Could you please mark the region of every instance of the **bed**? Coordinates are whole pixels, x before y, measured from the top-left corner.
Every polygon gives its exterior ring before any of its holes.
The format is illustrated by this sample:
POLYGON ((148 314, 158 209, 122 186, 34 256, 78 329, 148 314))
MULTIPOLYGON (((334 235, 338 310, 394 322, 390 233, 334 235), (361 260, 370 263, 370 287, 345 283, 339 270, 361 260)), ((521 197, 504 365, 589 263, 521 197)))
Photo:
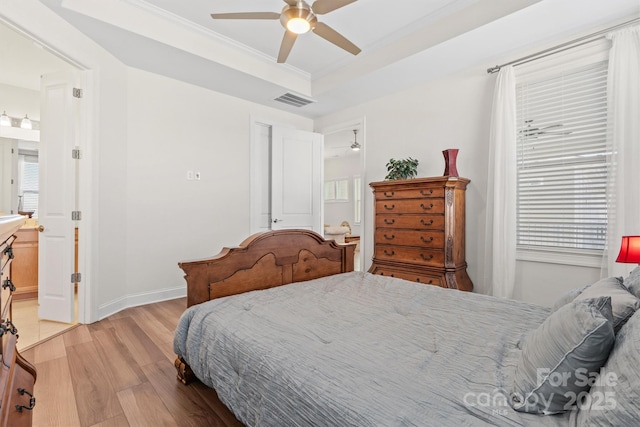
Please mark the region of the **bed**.
MULTIPOLYGON (((186 384, 197 379, 216 390, 219 398, 245 426, 564 426, 589 425, 579 417, 589 411, 584 402, 566 411, 551 411, 549 405, 541 408, 514 405, 514 385, 531 386, 531 375, 522 359, 527 350, 539 358, 537 349, 548 347, 531 331, 560 330, 574 319, 578 329, 590 322, 597 324, 598 339, 588 350, 597 356, 599 367, 605 363, 614 344, 611 297, 578 301, 568 298, 555 311, 566 317, 547 325, 555 316, 549 308, 360 272, 353 272, 353 245, 340 245, 308 230, 281 230, 254 235, 235 248, 226 248, 214 258, 179 263, 187 282, 189 307, 181 317, 174 339, 178 379, 186 384)), ((571 362, 584 339, 578 339, 562 357, 562 363, 571 362)), ((636 416, 634 403, 631 409, 624 408, 621 420, 636 416)), ((635 357, 637 349, 619 351, 623 357, 635 357)), ((545 383, 533 385, 537 394, 545 383)))

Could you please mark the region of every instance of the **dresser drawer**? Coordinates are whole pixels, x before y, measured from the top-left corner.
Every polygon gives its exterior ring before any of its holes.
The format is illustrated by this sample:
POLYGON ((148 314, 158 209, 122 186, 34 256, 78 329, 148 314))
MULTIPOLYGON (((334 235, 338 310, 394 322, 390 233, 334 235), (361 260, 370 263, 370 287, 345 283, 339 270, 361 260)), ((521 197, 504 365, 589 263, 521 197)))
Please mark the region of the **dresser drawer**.
POLYGON ((424 284, 440 286, 443 286, 442 277, 438 275, 432 275, 421 273, 404 270, 397 270, 390 268, 380 267, 376 267, 375 271, 370 271, 374 274, 386 276, 394 277, 411 281, 424 284))
POLYGON ((444 252, 441 250, 437 250, 405 247, 401 246, 385 245, 376 245, 375 250, 375 259, 382 260, 400 262, 409 262, 415 264, 437 267, 442 267, 444 264, 444 252))
POLYGON ((444 199, 406 199, 404 200, 382 200, 376 201, 376 213, 384 214, 385 213, 407 213, 430 214, 444 214, 444 199))
POLYGON ((399 189, 389 190, 380 190, 375 192, 375 196, 376 200, 387 200, 410 199, 421 199, 427 197, 441 198, 444 197, 444 188, 438 188, 405 189, 397 190, 399 189))
POLYGON ((392 245, 425 247, 437 249, 444 249, 444 231, 428 231, 410 230, 387 228, 377 228, 375 232, 375 245, 392 245))
MULTIPOLYGON (((0 290, 0 322, 3 322, 10 317, 11 290, 9 287, 1 287, 0 290)), ((2 279, 2 284, 5 284, 6 277, 2 279)))
POLYGON ((440 214, 428 215, 413 215, 391 214, 377 214, 375 220, 375 224, 376 228, 380 227, 391 228, 421 229, 430 230, 444 230, 445 221, 444 216, 440 214))

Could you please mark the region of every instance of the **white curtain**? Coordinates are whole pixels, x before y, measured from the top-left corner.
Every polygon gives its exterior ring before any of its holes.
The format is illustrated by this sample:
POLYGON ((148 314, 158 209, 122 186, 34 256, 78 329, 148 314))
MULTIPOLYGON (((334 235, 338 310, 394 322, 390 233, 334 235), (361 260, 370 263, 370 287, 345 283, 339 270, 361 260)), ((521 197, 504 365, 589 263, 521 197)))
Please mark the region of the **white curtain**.
POLYGON ((609 134, 608 142, 612 165, 608 183, 609 206, 607 244, 607 249, 604 259, 602 276, 624 276, 637 265, 620 264, 615 262, 623 235, 640 235, 640 26, 633 26, 609 33, 606 37, 612 41, 609 59, 608 82, 608 94, 609 134))
POLYGON ((515 281, 516 240, 516 181, 517 177, 516 160, 516 97, 514 72, 512 65, 501 68, 497 78, 494 94, 490 133, 489 166, 487 200, 487 212, 485 232, 485 263, 484 284, 486 291, 495 296, 509 298, 513 296, 515 281))

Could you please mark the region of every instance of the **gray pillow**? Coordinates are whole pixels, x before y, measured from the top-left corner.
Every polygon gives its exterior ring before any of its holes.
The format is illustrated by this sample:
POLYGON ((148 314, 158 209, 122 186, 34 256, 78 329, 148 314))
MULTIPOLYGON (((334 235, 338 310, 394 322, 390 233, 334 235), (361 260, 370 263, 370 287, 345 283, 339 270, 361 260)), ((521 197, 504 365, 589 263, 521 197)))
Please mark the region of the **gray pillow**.
POLYGON ((589 390, 590 384, 586 384, 585 378, 598 372, 606 361, 615 339, 612 317, 610 297, 602 297, 594 299, 577 300, 565 305, 552 314, 535 330, 526 337, 520 357, 516 366, 513 384, 510 390, 510 404, 516 411, 540 414, 553 414, 565 412, 574 408, 576 396, 589 390))
POLYGON ((624 324, 635 312, 640 306, 640 300, 631 293, 628 290, 623 284, 622 278, 614 277, 610 277, 599 281, 594 284, 587 287, 581 294, 576 297, 576 300, 595 298, 603 296, 610 296, 611 300, 614 326, 614 331, 617 333, 624 324))
POLYGON ((616 337, 616 341, 607 362, 603 368, 600 376, 591 389, 587 398, 578 402, 579 409, 577 419, 577 426, 637 426, 640 422, 640 365, 637 360, 640 353, 640 312, 636 312, 622 328, 616 337))
POLYGON ((584 287, 573 289, 567 292, 558 299, 552 308, 552 312, 556 311, 563 306, 571 302, 583 292, 588 286, 584 286, 584 287))
POLYGON ((630 292, 634 294, 638 298, 640 298, 640 265, 633 270, 631 272, 628 277, 624 278, 624 284, 630 292))

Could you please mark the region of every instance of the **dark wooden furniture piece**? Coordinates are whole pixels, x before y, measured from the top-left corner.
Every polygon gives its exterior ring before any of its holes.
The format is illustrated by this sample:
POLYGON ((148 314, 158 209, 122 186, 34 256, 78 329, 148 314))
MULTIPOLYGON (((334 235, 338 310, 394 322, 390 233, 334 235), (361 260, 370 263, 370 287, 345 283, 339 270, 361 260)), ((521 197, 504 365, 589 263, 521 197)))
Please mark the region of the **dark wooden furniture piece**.
POLYGON ((5 217, 0 220, 0 271, 1 288, 0 301, 0 356, 2 360, 0 367, 0 426, 30 426, 32 419, 32 410, 35 404, 35 398, 33 392, 36 375, 36 368, 23 358, 19 353, 16 346, 18 337, 18 330, 12 322, 12 312, 11 308, 13 293, 16 288, 11 276, 11 265, 16 255, 13 250, 12 246, 16 239, 15 233, 24 222, 24 217, 9 218, 5 217))
POLYGON ((345 236, 345 243, 359 242, 360 238, 360 236, 345 236))
POLYGON ((371 183, 375 200, 375 222, 373 263, 368 272, 375 274, 387 275, 422 283, 467 291, 473 291, 473 285, 466 271, 467 264, 465 260, 465 190, 469 180, 464 178, 444 176, 442 177, 376 182, 371 183))
MULTIPOLYGON (((217 298, 309 280, 341 273, 353 271, 355 244, 338 244, 332 240, 328 241, 314 231, 298 229, 286 229, 255 234, 243 241, 239 247, 225 248, 217 255, 211 258, 201 260, 180 262, 179 266, 184 271, 187 284, 187 307, 217 298)), ((175 364, 180 382, 187 384, 195 379, 191 369, 179 354, 175 364)))

